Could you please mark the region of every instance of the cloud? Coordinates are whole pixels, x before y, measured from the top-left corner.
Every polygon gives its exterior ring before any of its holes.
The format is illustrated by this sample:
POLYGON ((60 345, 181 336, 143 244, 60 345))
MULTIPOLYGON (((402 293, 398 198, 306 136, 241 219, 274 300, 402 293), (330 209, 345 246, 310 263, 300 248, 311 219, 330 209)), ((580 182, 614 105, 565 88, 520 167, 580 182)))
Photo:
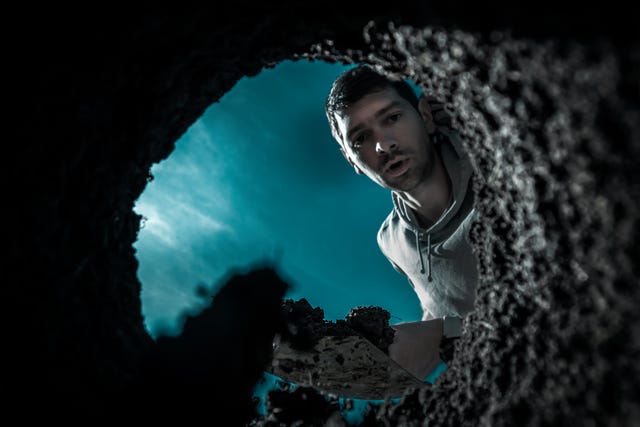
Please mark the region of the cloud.
POLYGON ((159 206, 153 203, 143 202, 136 203, 135 211, 144 217, 143 226, 140 232, 140 234, 148 235, 161 241, 166 246, 174 247, 177 245, 177 241, 174 230, 169 222, 162 218, 159 206))
POLYGON ((145 218, 144 227, 141 232, 159 240, 166 246, 173 248, 183 245, 187 245, 193 235, 205 233, 233 232, 233 227, 212 216, 209 212, 205 213, 188 198, 181 200, 173 200, 167 203, 161 197, 148 200, 140 200, 136 205, 135 210, 145 218))

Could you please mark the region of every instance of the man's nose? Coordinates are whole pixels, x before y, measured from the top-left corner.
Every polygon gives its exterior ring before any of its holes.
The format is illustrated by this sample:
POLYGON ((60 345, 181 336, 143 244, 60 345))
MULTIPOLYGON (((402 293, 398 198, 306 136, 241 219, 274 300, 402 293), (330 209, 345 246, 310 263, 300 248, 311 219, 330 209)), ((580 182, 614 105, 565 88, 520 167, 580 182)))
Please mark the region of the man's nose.
POLYGON ((388 138, 384 138, 376 142, 376 146, 375 147, 376 153, 380 155, 387 154, 388 154, 395 150, 397 147, 395 140, 388 138))

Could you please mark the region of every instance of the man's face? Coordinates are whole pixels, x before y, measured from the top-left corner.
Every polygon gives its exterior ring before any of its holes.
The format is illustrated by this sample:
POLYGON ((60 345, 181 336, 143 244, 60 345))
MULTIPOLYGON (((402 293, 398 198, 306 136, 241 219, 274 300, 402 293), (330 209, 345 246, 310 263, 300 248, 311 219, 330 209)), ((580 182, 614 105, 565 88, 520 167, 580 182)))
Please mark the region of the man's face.
POLYGON ((343 136, 342 145, 343 154, 354 167, 358 173, 362 173, 383 187, 391 190, 407 192, 412 190, 430 175, 433 167, 435 153, 428 134, 434 129, 428 104, 423 98, 420 103, 420 113, 391 87, 367 95, 340 114, 336 114, 338 126, 343 136))

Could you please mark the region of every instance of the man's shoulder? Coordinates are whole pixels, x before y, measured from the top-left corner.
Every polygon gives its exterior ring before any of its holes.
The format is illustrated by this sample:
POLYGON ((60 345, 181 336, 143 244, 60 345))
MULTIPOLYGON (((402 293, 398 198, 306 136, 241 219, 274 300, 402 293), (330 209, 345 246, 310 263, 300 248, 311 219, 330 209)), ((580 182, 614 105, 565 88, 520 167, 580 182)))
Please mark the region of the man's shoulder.
POLYGON ((379 234, 383 232, 387 229, 397 216, 397 212, 393 209, 392 209, 385 218, 382 222, 379 228, 378 233, 379 234))
POLYGON ((386 217, 382 222, 378 230, 377 235, 378 244, 382 247, 382 242, 387 239, 393 229, 399 218, 397 213, 395 209, 392 209, 386 217))

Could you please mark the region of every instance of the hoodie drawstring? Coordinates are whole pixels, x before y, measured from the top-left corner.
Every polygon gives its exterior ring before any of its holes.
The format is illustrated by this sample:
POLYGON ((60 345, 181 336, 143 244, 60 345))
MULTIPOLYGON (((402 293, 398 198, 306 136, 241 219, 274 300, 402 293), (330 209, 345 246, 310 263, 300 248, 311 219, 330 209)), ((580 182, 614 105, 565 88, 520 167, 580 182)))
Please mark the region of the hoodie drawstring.
POLYGON ((428 281, 432 282, 432 278, 431 271, 432 273, 431 262, 431 238, 430 234, 431 233, 427 234, 427 242, 428 248, 427 252, 428 258, 428 281))
MULTIPOLYGON (((428 277, 428 281, 432 282, 431 265, 431 251, 430 232, 427 235, 427 253, 428 277)), ((420 272, 424 274, 425 272, 424 267, 424 263, 421 249, 420 240, 420 236, 418 232, 415 232, 416 238, 417 250, 419 255, 421 271, 420 272)))

